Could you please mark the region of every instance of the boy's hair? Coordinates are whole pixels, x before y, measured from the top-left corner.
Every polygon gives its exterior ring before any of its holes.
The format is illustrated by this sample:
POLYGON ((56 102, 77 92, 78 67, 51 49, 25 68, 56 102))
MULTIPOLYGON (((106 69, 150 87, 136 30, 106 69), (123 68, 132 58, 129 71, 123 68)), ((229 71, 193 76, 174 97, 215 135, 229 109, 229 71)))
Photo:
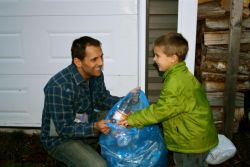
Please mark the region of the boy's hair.
POLYGON ((91 37, 85 36, 79 38, 74 40, 72 44, 71 50, 72 62, 73 63, 74 58, 79 58, 77 59, 83 60, 86 54, 85 52, 86 48, 86 47, 91 45, 92 46, 101 47, 101 42, 98 40, 91 37))
POLYGON ((186 39, 179 33, 173 32, 171 32, 161 36, 155 40, 154 45, 162 48, 164 53, 168 56, 176 55, 178 57, 179 61, 184 61, 189 48, 188 47, 188 43, 186 39))

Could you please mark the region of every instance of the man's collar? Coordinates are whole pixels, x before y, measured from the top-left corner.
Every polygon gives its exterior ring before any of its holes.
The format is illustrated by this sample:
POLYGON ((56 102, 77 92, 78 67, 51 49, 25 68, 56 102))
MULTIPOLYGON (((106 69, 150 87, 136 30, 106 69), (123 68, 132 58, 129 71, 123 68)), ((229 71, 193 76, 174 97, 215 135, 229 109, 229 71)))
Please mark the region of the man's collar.
POLYGON ((70 69, 72 73, 76 83, 78 85, 82 83, 86 83, 87 85, 88 81, 89 80, 85 80, 78 71, 76 66, 74 65, 76 64, 71 64, 70 67, 70 69))

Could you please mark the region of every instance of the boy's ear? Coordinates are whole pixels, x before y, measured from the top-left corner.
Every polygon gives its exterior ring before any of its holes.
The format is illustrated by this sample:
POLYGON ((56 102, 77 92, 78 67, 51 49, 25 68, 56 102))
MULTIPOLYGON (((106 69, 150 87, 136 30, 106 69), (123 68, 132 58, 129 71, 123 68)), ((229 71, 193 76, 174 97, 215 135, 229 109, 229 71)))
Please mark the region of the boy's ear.
POLYGON ((81 67, 82 63, 80 59, 76 58, 73 59, 74 64, 78 67, 81 67))
POLYGON ((172 56, 173 60, 172 58, 173 62, 174 63, 178 63, 179 61, 179 59, 177 55, 175 54, 172 56))

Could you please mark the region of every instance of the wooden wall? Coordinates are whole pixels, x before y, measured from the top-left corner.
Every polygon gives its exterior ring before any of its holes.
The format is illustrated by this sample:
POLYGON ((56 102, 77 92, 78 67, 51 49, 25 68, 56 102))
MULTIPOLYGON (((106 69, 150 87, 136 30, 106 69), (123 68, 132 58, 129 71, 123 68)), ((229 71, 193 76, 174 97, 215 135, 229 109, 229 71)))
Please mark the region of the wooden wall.
MULTIPOLYGON (((205 87, 210 104, 213 110, 215 122, 219 130, 222 130, 224 125, 224 117, 225 115, 223 110, 224 94, 226 77, 226 73, 228 69, 228 65, 229 47, 228 49, 230 28, 229 26, 230 20, 230 0, 199 0, 198 11, 197 38, 196 63, 195 74, 205 87)), ((238 125, 244 114, 244 92, 250 90, 249 73, 250 75, 250 28, 249 5, 249 0, 244 0, 244 4, 241 29, 240 46, 239 61, 236 86, 236 92, 234 126, 233 131, 237 133, 238 125)))

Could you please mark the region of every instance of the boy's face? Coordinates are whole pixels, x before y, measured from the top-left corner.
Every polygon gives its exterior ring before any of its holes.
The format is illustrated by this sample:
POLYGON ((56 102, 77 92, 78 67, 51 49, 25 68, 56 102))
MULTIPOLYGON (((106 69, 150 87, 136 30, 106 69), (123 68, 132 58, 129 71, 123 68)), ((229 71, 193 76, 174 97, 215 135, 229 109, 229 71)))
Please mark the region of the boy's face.
POLYGON ((158 66, 159 70, 160 71, 164 71, 168 70, 172 65, 173 67, 173 65, 178 63, 178 59, 176 55, 167 55, 165 54, 160 46, 155 46, 154 49, 154 59, 153 59, 158 66))

